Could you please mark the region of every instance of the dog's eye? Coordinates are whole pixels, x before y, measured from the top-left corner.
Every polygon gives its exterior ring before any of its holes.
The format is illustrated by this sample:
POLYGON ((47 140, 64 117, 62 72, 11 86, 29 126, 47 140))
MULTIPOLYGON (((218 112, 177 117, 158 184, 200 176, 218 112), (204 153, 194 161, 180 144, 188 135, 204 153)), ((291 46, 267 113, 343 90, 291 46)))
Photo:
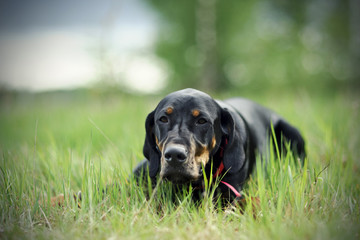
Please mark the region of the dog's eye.
POLYGON ((164 123, 167 123, 168 122, 168 118, 164 116, 162 116, 159 120, 164 123))
POLYGON ((201 118, 197 120, 197 124, 203 124, 207 123, 207 120, 203 118, 201 118))

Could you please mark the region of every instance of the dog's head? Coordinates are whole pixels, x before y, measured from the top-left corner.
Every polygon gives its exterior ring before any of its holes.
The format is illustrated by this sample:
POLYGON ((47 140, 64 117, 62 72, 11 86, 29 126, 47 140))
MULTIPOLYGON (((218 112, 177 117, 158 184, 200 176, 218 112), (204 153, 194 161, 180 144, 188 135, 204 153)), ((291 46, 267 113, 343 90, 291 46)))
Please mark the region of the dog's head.
POLYGON ((198 180, 202 174, 202 167, 206 165, 214 154, 219 150, 220 143, 224 135, 228 136, 229 142, 225 150, 224 157, 224 164, 226 168, 236 171, 239 167, 238 158, 243 158, 244 154, 240 141, 240 137, 234 134, 235 123, 232 116, 227 110, 220 107, 215 100, 205 93, 192 89, 184 89, 170 94, 160 101, 155 110, 149 114, 146 120, 146 137, 143 152, 145 156, 150 162, 149 174, 153 178, 160 171, 160 176, 175 183, 184 183, 198 180))

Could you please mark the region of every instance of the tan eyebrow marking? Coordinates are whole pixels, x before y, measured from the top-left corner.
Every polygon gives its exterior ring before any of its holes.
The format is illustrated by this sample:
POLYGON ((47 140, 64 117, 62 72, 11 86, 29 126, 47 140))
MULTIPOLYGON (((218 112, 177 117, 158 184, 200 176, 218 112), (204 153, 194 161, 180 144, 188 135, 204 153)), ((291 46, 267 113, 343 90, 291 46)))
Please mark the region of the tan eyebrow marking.
POLYGON ((172 114, 173 112, 173 108, 172 107, 168 107, 166 111, 167 114, 172 114))
POLYGON ((195 117, 199 116, 200 112, 199 110, 195 109, 192 111, 192 115, 195 117))

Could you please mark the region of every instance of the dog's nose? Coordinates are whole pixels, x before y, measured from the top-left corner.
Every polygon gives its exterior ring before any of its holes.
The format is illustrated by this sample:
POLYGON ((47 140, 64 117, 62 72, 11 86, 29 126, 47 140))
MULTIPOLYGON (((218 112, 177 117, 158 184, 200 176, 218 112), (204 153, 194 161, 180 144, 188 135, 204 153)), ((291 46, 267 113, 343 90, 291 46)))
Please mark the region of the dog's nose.
POLYGON ((185 148, 181 146, 170 146, 165 150, 164 154, 165 160, 170 164, 177 164, 185 162, 187 158, 187 152, 185 148))

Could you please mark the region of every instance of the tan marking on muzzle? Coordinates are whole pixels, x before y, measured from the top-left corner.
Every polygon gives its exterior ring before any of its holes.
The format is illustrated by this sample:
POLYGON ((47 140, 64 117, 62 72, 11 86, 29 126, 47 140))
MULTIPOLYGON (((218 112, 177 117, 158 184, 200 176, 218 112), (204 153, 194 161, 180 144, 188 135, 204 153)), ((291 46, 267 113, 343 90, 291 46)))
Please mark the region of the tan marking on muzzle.
POLYGON ((209 150, 206 146, 202 146, 198 149, 195 149, 195 162, 199 164, 203 164, 205 166, 209 160, 209 150))
POLYGON ((213 136, 211 146, 212 149, 214 149, 216 145, 216 140, 215 136, 213 136))
POLYGON ((199 116, 200 112, 199 110, 195 109, 193 110, 192 111, 192 115, 195 117, 199 116))
POLYGON ((205 166, 209 160, 209 150, 206 148, 204 148, 201 152, 201 154, 196 156, 195 155, 195 159, 196 163, 203 164, 201 165, 205 166))
POLYGON ((199 164, 203 164, 204 166, 208 163, 210 156, 210 151, 215 148, 216 144, 216 139, 214 135, 211 142, 211 146, 210 144, 209 148, 204 146, 199 149, 196 149, 195 154, 195 162, 199 164))
POLYGON ((159 144, 159 141, 157 137, 155 136, 156 143, 160 151, 162 152, 163 146, 159 144))

